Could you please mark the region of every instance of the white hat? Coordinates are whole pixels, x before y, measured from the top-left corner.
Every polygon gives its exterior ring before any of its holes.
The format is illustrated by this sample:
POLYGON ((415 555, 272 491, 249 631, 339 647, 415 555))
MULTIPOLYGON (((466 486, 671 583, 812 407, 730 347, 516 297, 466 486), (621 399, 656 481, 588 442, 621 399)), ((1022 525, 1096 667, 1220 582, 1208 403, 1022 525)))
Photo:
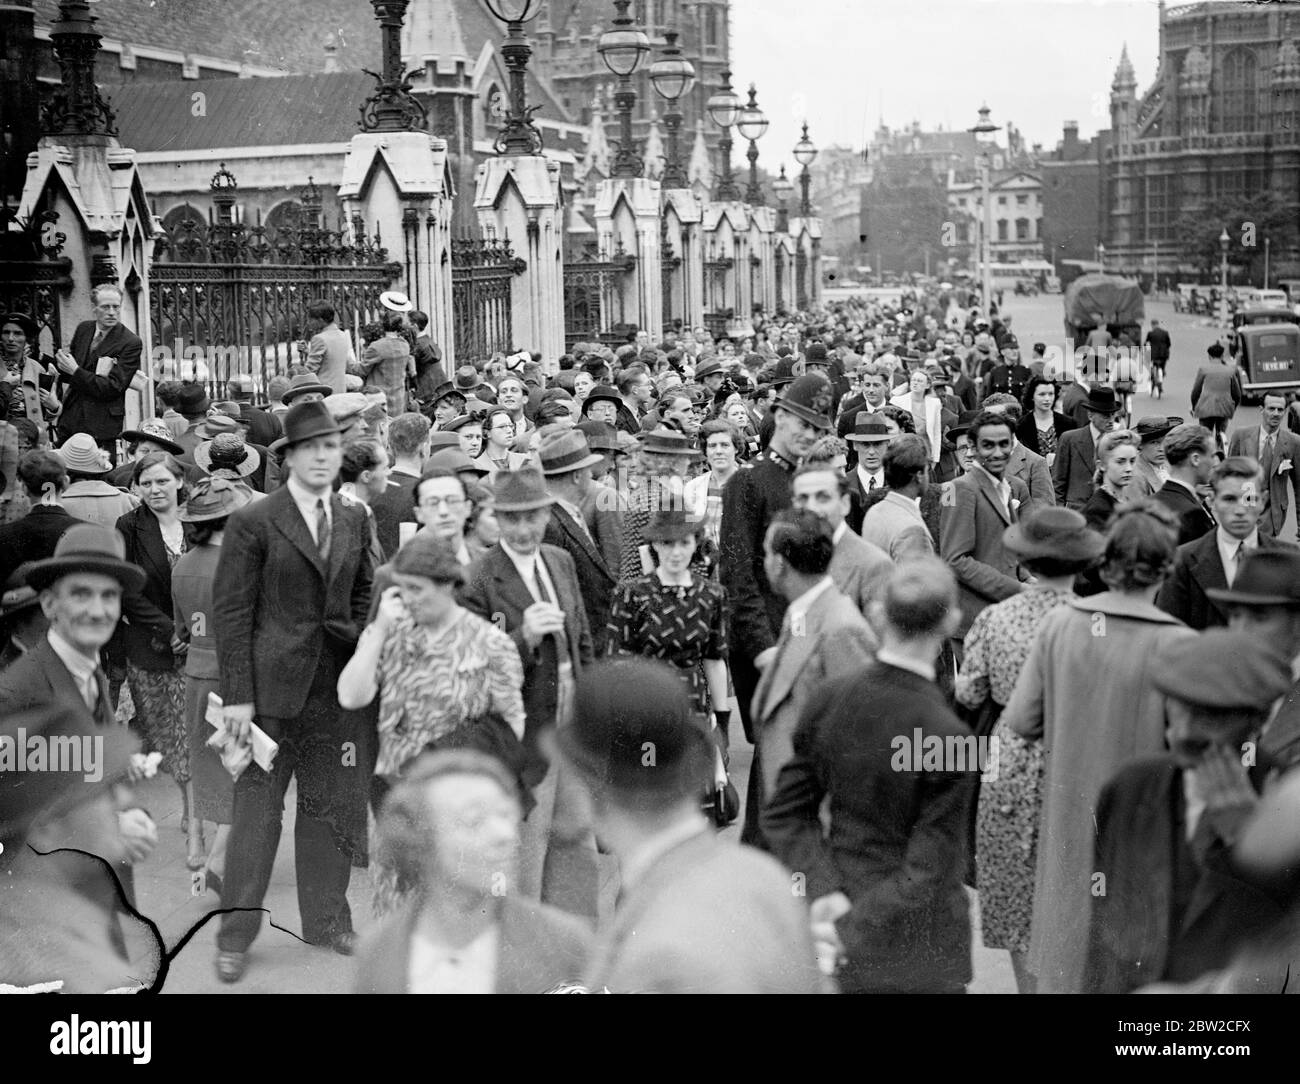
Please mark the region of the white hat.
POLYGON ((414 305, 406 295, 399 291, 385 291, 380 296, 379 301, 385 308, 402 313, 409 312, 414 309, 414 305))

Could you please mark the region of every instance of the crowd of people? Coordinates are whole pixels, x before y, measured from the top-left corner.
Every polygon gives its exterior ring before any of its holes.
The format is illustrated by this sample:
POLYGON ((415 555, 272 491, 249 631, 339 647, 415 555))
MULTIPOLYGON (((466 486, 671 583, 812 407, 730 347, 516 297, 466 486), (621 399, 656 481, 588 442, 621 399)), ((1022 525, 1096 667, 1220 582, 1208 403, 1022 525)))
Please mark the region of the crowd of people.
MULTIPOLYGON (((324 300, 308 306, 301 362, 284 375, 156 383, 157 415, 126 427, 126 394, 140 385, 141 341, 121 323, 121 292, 98 286, 94 314, 50 357, 26 314, 0 316, 8 376, 0 448, 0 981, 91 992, 133 985, 134 869, 148 868, 160 831, 134 791, 156 769, 179 788, 188 868, 221 908, 215 969, 221 983, 239 983, 255 959, 290 781, 296 782, 295 869, 302 940, 354 959, 357 992, 963 992, 972 978, 972 891, 978 892, 984 945, 1009 951, 1021 992, 1128 992, 1142 987, 1271 990, 1296 954, 1300 709, 1300 545, 1281 537, 1300 479, 1285 399, 1267 395, 1259 426, 1230 427, 1241 389, 1214 347, 1193 391, 1196 418, 1129 415, 1133 371, 1055 373, 1038 343, 1025 361, 1007 314, 954 311, 951 298, 916 289, 896 307, 863 300, 756 322, 752 336, 714 339, 704 327, 572 345, 554 368, 526 350, 445 366, 424 314, 389 292, 382 321, 354 339, 324 300), (100 772, 56 758, 31 770, 29 752, 98 742, 100 772), (369 868, 370 916, 354 916, 348 895, 354 868, 369 868), (733 713, 754 755, 746 779, 732 778, 733 713)), ((1168 335, 1146 346, 1163 371, 1168 335)))

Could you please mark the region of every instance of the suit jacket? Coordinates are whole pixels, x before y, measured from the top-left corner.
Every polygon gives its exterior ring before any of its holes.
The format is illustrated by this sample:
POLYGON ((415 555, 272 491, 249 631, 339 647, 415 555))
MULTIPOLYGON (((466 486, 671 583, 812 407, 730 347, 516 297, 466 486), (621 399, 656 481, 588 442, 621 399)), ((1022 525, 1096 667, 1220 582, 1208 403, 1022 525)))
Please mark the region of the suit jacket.
POLYGON ((66 530, 80 521, 59 505, 43 505, 37 504, 21 519, 0 527, 0 584, 4 584, 22 563, 52 557, 58 541, 66 530))
POLYGON ((1191 393, 1191 399, 1194 416, 1199 419, 1212 418, 1231 418, 1243 398, 1239 371, 1236 366, 1212 362, 1198 369, 1191 393))
MULTIPOLYGON (((873 659, 878 642, 855 602, 833 585, 814 599, 805 616, 802 628, 783 631, 775 657, 762 673, 752 703, 751 712, 762 754, 763 794, 772 794, 781 768, 793 754, 793 735, 809 701, 828 679, 857 672, 873 659)), ((850 532, 844 537, 858 538, 850 532)))
MULTIPOLYGON (((1228 624, 1227 614, 1219 604, 1209 598, 1207 592, 1212 589, 1226 589, 1228 585, 1218 546, 1218 530, 1209 530, 1199 539, 1180 546, 1173 569, 1161 588, 1155 603, 1164 611, 1181 620, 1191 628, 1201 630, 1212 627, 1222 627, 1228 624)), ((1295 546, 1266 536, 1260 533, 1259 550, 1276 549, 1297 550, 1295 546)))
POLYGON ((385 336, 365 347, 361 361, 361 367, 364 372, 364 391, 382 391, 386 394, 390 417, 405 411, 406 396, 405 391, 407 371, 412 362, 410 349, 405 338, 385 336))
POLYGON ((976 771, 918 770, 927 739, 969 738, 971 732, 953 715, 935 684, 909 671, 877 662, 862 672, 825 683, 807 707, 794 738, 794 756, 784 767, 762 814, 763 835, 785 867, 804 873, 809 901, 838 890, 847 894, 853 908, 835 924, 849 959, 839 978, 844 992, 876 989, 927 990, 963 984, 971 978, 971 932, 968 900, 962 883, 968 857, 968 821, 977 783, 976 771), (906 737, 911 755, 899 764, 899 735, 906 737), (819 812, 829 795, 829 830, 824 832, 819 812))
POLYGON ((72 338, 70 349, 79 366, 70 374, 60 374, 64 387, 62 398, 63 404, 57 427, 60 439, 64 440, 78 432, 84 432, 101 441, 115 438, 123 430, 125 393, 141 364, 142 340, 119 322, 106 334, 91 356, 91 345, 97 326, 94 321, 86 321, 79 324, 72 338), (99 358, 113 358, 114 363, 106 375, 96 375, 99 358))
POLYGON ((1289 504, 1289 490, 1294 489, 1300 507, 1300 438, 1284 427, 1280 427, 1274 437, 1273 449, 1266 462, 1260 456, 1260 427, 1255 425, 1236 429, 1229 436, 1228 456, 1245 455, 1260 462, 1266 478, 1264 511, 1258 525, 1261 533, 1276 537, 1283 529, 1289 504), (1286 459, 1292 460, 1292 468, 1288 471, 1278 474, 1278 466, 1286 459))
POLYGON ((391 560, 400 546, 400 524, 404 522, 415 523, 413 504, 413 494, 418 477, 394 470, 389 476, 388 486, 384 492, 370 504, 379 543, 387 560, 391 560))
POLYGON ((321 383, 329 386, 335 394, 342 393, 346 390, 346 378, 348 367, 355 359, 351 338, 336 324, 332 323, 310 338, 305 368, 314 374, 321 383))
POLYGON ((1056 504, 1054 484, 1045 458, 1018 440, 1013 447, 1006 470, 1007 476, 1013 476, 1024 482, 1036 506, 1051 505, 1056 504))
POLYGON ((862 524, 862 537, 884 551, 896 563, 912 557, 934 555, 936 547, 922 513, 914 501, 906 497, 890 499, 890 490, 886 489, 885 495, 868 508, 862 524))
POLYGON ((835 545, 828 573, 839 591, 866 617, 869 602, 882 597, 885 584, 894 569, 894 563, 887 553, 874 543, 864 539, 850 529, 846 529, 840 539, 835 545))
POLYGON ((1096 466, 1095 449, 1091 426, 1086 424, 1079 428, 1065 432, 1059 437, 1058 448, 1052 471, 1057 504, 1063 504, 1075 510, 1081 510, 1093 493, 1096 466))
POLYGON ((813 953, 806 906, 790 892, 790 874, 767 855, 722 839, 702 826, 700 831, 661 854, 640 879, 625 887, 611 923, 598 939, 586 983, 588 989, 646 993, 815 993, 822 984, 813 953))
POLYGON ((415 344, 412 352, 416 369, 416 377, 415 384, 417 397, 423 400, 430 399, 438 387, 448 379, 444 368, 441 363, 442 353, 426 333, 416 337, 415 344))
MULTIPOLYGON (((503 900, 498 932, 494 994, 542 994, 559 984, 580 981, 591 952, 591 934, 579 919, 541 903, 507 895, 503 900)), ((366 938, 358 950, 354 994, 408 994, 411 946, 418 909, 412 903, 384 919, 366 938)))
MULTIPOLYGON (((508 554, 498 544, 486 552, 470 569, 470 580, 461 588, 460 601, 464 606, 511 636, 522 658, 524 679, 523 694, 526 717, 524 743, 532 755, 531 767, 539 768, 538 738, 542 731, 556 724, 559 690, 559 656, 556 637, 547 635, 536 648, 529 648, 521 630, 523 612, 535 601, 508 554)), ((562 549, 545 543, 539 549, 557 594, 557 603, 564 611, 568 658, 576 676, 594 658, 591 637, 572 557, 562 549)))
POLYGON ((615 488, 601 483, 596 483, 589 487, 579 505, 586 519, 588 527, 596 541, 606 565, 611 571, 621 568, 623 545, 623 517, 626 511, 626 500, 615 488))
POLYGON ((1082 428, 1088 426, 1089 420, 1084 404, 1088 397, 1088 389, 1074 381, 1062 392, 1058 405, 1061 413, 1072 420, 1077 428, 1082 428))
POLYGON ((122 618, 116 633, 129 661, 142 669, 164 671, 173 669, 177 662, 169 644, 173 636, 172 571, 156 516, 143 504, 119 518, 116 527, 126 543, 125 559, 140 567, 146 574, 144 588, 132 594, 124 594, 122 601, 122 618))
POLYGON ((1102 788, 1096 804, 1095 870, 1105 877, 1106 892, 1093 895, 1083 992, 1122 993, 1165 978, 1183 983, 1205 972, 1225 967, 1240 948, 1282 919, 1283 907, 1265 892, 1241 879, 1231 866, 1229 848, 1217 837, 1208 847, 1204 864, 1195 859, 1186 843, 1183 771, 1168 754, 1131 762, 1102 788), (1175 874, 1181 868, 1187 886, 1180 898, 1175 874))
MULTIPOLYGON (((941 509, 941 556, 952 568, 958 581, 961 620, 956 638, 963 638, 977 615, 988 605, 1020 592, 1022 575, 1015 557, 1002 544, 1002 534, 1019 514, 1012 515, 1005 510, 991 480, 982 470, 974 469, 951 483, 950 496, 941 509)), ((1008 477, 1012 500, 1021 502, 1021 512, 1029 500, 1028 488, 1019 479, 1008 477)))
POLYGON ((100 726, 115 725, 114 711, 106 680, 101 687, 101 695, 93 714, 88 708, 71 673, 53 649, 45 635, 38 643, 0 674, 0 718, 7 718, 27 710, 56 704, 70 710, 100 726))
POLYGON ((1164 505, 1178 517, 1180 525, 1178 542, 1180 546, 1200 538, 1215 527, 1215 521, 1202 502, 1185 487, 1173 481, 1167 481, 1164 486, 1153 495, 1154 499, 1164 505))
POLYGON ((331 496, 331 545, 328 563, 322 561, 311 533, 287 486, 234 512, 227 522, 213 589, 221 695, 227 705, 253 703, 258 715, 289 720, 300 715, 324 653, 331 650, 341 666, 352 653, 366 618, 373 573, 370 555, 371 528, 366 509, 346 503, 336 493, 331 496))
POLYGON ((565 551, 572 559, 592 641, 594 655, 598 657, 603 654, 613 592, 618 579, 607 565, 599 548, 584 525, 578 525, 563 507, 557 504, 552 506, 550 518, 543 541, 565 551))
POLYGON ((263 470, 265 470, 266 454, 266 447, 283 436, 283 429, 280 420, 264 410, 253 407, 251 403, 240 402, 241 420, 248 426, 247 443, 259 447, 259 452, 263 457, 263 470))

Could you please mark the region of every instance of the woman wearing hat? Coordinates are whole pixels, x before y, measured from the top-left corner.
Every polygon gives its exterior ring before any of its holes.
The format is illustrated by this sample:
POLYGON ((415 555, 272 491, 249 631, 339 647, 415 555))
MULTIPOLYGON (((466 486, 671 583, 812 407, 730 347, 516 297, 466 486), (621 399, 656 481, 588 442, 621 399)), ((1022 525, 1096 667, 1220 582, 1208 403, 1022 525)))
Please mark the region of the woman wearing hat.
POLYGON ((118 519, 116 526, 126 542, 125 559, 143 569, 146 579, 142 589, 124 595, 118 636, 127 658, 127 676, 137 724, 142 731, 148 748, 162 753, 162 767, 181 787, 183 798, 183 825, 188 834, 190 862, 201 862, 201 833, 197 817, 190 816, 190 789, 189 730, 186 722, 185 683, 181 657, 187 650, 173 623, 172 570, 187 548, 180 507, 184 498, 184 470, 172 455, 157 451, 136 462, 131 481, 143 500, 140 506, 118 519))
POLYGON ((209 694, 219 692, 219 674, 213 618, 213 585, 228 516, 257 497, 250 488, 226 476, 203 478, 193 487, 178 518, 184 524, 188 548, 171 569, 172 615, 177 638, 185 644, 184 698, 190 761, 190 781, 186 788, 189 811, 187 865, 192 869, 205 868, 208 885, 220 895, 225 846, 232 814, 233 780, 217 753, 205 744, 214 732, 206 717, 209 694), (203 821, 219 825, 212 848, 204 860, 203 821))
MULTIPOLYGON (((627 495, 620 580, 635 580, 648 571, 650 558, 643 543, 647 541, 644 533, 656 512, 668 508, 685 508, 684 486, 687 469, 698 456, 693 441, 678 431, 664 428, 645 435, 640 445, 639 466, 639 486, 627 495)), ((695 556, 702 571, 708 567, 713 554, 701 547, 695 556)))
POLYGON ((976 819, 976 849, 983 941, 986 946, 1009 950, 1020 993, 1033 993, 1033 979, 1024 967, 1029 938, 1043 766, 1042 742, 1025 740, 998 722, 1028 656, 1043 619, 1073 596, 1074 577, 1095 563, 1105 545, 1102 536, 1088 527, 1081 513, 1055 506, 1040 509, 1004 531, 1003 544, 1035 579, 1025 590, 980 612, 966 635, 964 656, 954 689, 957 702, 976 714, 978 732, 995 734, 999 752, 995 777, 981 783, 976 819))
POLYGON ((497 472, 505 470, 513 471, 521 468, 529 459, 526 453, 513 451, 511 447, 516 435, 515 423, 509 412, 502 408, 494 408, 487 414, 482 423, 484 446, 482 453, 474 461, 476 465, 488 471, 489 483, 497 472))
POLYGON ((1167 721, 1165 697, 1157 687, 1150 661, 1157 653, 1194 638, 1195 633, 1154 605, 1155 595, 1174 564, 1178 530, 1171 513, 1149 501, 1121 509, 1107 536, 1100 574, 1109 590, 1093 597, 1072 599, 1051 612, 1043 621, 1000 722, 1023 739, 1042 742, 1045 764, 1032 922, 1026 969, 1036 977, 1039 992, 1077 992, 1081 989, 1094 870, 1092 847, 1097 797, 1103 785, 1128 761, 1163 751, 1167 721))
POLYGON ((177 443, 169 426, 161 418, 152 418, 141 422, 137 428, 123 431, 120 436, 127 444, 128 460, 109 474, 107 479, 112 485, 122 488, 130 487, 135 464, 150 453, 165 452, 175 457, 185 455, 185 449, 177 443))
POLYGON ((460 443, 460 448, 470 460, 477 459, 482 453, 484 441, 484 414, 476 411, 456 416, 441 427, 441 431, 456 433, 460 443))
POLYGON ((112 469, 106 454, 100 450, 95 439, 88 434, 78 433, 70 438, 56 451, 68 472, 69 484, 60 497, 60 502, 71 517, 113 528, 121 517, 139 505, 139 498, 110 484, 106 479, 112 469))

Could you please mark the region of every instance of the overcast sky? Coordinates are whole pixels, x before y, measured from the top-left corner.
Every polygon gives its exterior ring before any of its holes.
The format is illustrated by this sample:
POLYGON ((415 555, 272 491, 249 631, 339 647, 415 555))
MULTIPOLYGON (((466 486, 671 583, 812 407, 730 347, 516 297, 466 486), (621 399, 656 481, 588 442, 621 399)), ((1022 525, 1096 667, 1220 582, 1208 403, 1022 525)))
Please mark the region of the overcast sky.
POLYGON ((772 122, 760 145, 763 165, 775 170, 771 156, 795 166, 789 150, 798 139, 801 121, 807 118, 814 143, 864 147, 881 116, 894 129, 918 119, 924 129, 973 127, 980 104, 987 100, 994 124, 1014 123, 1030 145, 1056 146, 1064 119, 1077 120, 1082 139, 1109 125, 1109 86, 1125 41, 1142 95, 1155 75, 1158 49, 1158 17, 1156 0, 734 0, 732 7, 732 83, 739 91, 756 82, 759 102, 772 122))

